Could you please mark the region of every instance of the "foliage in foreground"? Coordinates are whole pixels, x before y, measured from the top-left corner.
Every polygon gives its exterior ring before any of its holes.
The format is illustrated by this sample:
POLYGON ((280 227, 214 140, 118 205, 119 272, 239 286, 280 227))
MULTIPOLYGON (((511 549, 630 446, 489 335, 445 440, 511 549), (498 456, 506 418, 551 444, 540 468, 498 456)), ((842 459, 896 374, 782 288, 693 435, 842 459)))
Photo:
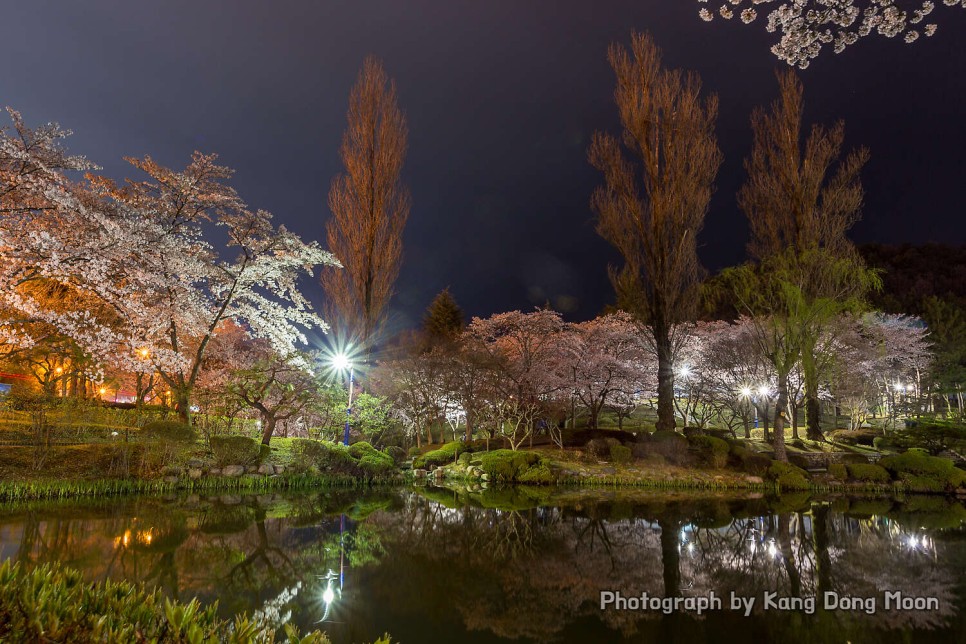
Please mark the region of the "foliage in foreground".
POLYGON ((53 641, 66 643, 100 641, 119 642, 276 642, 323 644, 330 642, 319 630, 301 636, 295 627, 286 624, 282 638, 277 640, 275 629, 262 620, 243 615, 230 622, 216 616, 217 604, 203 608, 196 599, 186 603, 168 599, 159 591, 147 592, 141 587, 125 582, 85 582, 80 572, 52 563, 28 570, 20 564, 7 561, 0 565, 0 641, 53 641))

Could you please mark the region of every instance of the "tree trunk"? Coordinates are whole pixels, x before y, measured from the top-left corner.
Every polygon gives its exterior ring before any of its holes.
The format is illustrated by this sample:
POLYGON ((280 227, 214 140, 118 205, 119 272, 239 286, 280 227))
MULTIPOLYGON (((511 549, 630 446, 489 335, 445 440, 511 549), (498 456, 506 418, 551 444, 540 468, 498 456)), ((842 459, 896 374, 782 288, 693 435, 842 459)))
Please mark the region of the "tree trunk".
POLYGON ((270 440, 275 430, 277 421, 274 416, 262 413, 261 416, 263 430, 261 443, 264 445, 270 445, 270 440))
POLYGON ((189 394, 187 388, 179 387, 174 391, 175 401, 175 409, 180 420, 186 424, 191 424, 191 415, 189 394))
POLYGON ((779 376, 777 397, 775 407, 774 427, 773 436, 773 446, 775 459, 784 462, 788 462, 787 452, 786 454, 784 430, 785 426, 785 409, 787 405, 788 397, 788 389, 787 374, 779 376))
POLYGON ((744 438, 749 440, 751 437, 751 426, 749 418, 747 416, 743 416, 744 438))
POLYGON ((817 393, 814 397, 807 393, 805 404, 806 420, 807 436, 810 440, 821 441, 826 440, 820 426, 820 404, 817 397, 817 393))
POLYGON ((674 431, 675 427, 674 398, 674 380, 672 346, 669 329, 658 328, 664 325, 654 325, 654 335, 658 360, 658 419, 655 426, 656 431, 674 431))
POLYGON ((473 426, 473 415, 471 410, 467 408, 466 413, 465 442, 467 443, 471 442, 474 429, 473 426))

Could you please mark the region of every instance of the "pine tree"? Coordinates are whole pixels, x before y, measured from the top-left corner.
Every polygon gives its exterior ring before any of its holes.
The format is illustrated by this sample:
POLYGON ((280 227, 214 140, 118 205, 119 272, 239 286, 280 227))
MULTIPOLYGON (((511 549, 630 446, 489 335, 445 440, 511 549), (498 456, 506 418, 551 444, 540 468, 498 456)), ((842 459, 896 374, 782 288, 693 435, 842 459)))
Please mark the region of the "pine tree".
POLYGON ((423 322, 424 333, 431 344, 441 344, 454 341, 463 329, 464 325, 464 313, 447 287, 437 295, 427 309, 423 322))

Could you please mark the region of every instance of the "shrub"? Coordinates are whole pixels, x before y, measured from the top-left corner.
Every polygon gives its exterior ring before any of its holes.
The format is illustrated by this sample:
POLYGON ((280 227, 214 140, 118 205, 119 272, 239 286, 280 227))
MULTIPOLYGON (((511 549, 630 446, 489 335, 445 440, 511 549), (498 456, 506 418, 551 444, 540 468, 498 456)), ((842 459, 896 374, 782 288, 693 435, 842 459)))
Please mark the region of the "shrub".
POLYGON ((879 465, 871 464, 849 464, 847 467, 849 477, 857 481, 873 483, 888 483, 892 481, 888 471, 879 465))
POLYGON ((395 464, 393 458, 389 455, 374 448, 370 443, 362 441, 354 444, 350 446, 348 451, 350 456, 359 460, 359 464, 363 469, 375 474, 385 473, 393 468, 395 464))
POLYGON ((555 482, 555 478, 549 468, 545 465, 540 463, 525 470, 517 479, 520 483, 539 484, 551 484, 555 482))
POLYGON ((142 429, 140 434, 145 440, 168 441, 182 443, 191 443, 197 441, 198 435, 195 429, 188 425, 178 421, 153 421, 146 424, 142 429))
POLYGON ((696 460, 699 464, 714 468, 719 468, 724 467, 727 462, 729 450, 729 445, 725 440, 711 436, 697 435, 688 439, 691 449, 695 453, 696 460))
POLYGON ((878 463, 911 490, 927 492, 941 492, 955 489, 966 484, 966 472, 957 468, 950 460, 931 456, 920 451, 910 450, 902 454, 883 458, 878 463))
POLYGON ((773 461, 767 472, 769 478, 777 483, 780 488, 793 489, 806 489, 810 483, 806 472, 800 468, 792 464, 779 461, 773 461))
MULTIPOLYGON (((260 618, 243 615, 230 622, 217 617, 217 606, 202 607, 196 599, 186 603, 166 598, 160 590, 150 592, 132 583, 110 581, 87 583, 80 572, 54 564, 46 564, 30 569, 8 560, 0 564, 0 641, 51 641, 73 643, 100 641, 127 642, 141 641, 162 642, 226 642, 229 631, 233 642, 276 642, 275 626, 260 618)), ((315 631, 298 640, 297 629, 286 625, 284 640, 323 644, 329 641, 322 633, 315 631)))
POLYGON ((443 445, 438 449, 426 453, 413 459, 413 468, 427 469, 432 466, 439 466, 449 464, 455 462, 458 455, 468 450, 460 441, 453 441, 443 445))
POLYGON ((846 465, 841 463, 833 463, 828 466, 828 474, 837 480, 844 481, 848 478, 848 471, 846 465))
POLYGON ((682 464, 686 462, 688 450, 688 440, 682 435, 673 431, 658 431, 653 434, 649 445, 652 453, 657 454, 663 457, 669 462, 675 464, 682 464))
POLYGON ((243 436, 212 436, 210 440, 210 446, 218 466, 235 465, 253 465, 259 462, 261 453, 260 444, 254 439, 243 436))
POLYGON ((528 469, 540 461, 539 455, 530 452, 501 449, 488 452, 482 454, 480 467, 487 474, 491 480, 502 481, 514 481, 528 469))
POLYGON ((585 450, 587 451, 598 460, 605 460, 611 457, 611 451, 613 447, 621 445, 620 441, 614 438, 608 437, 604 438, 595 438, 589 441, 585 445, 585 450))
POLYGON ((931 419, 922 421, 904 429, 893 431, 887 438, 886 445, 897 449, 920 448, 934 455, 938 454, 948 449, 959 451, 966 449, 966 427, 960 422, 953 422, 940 419, 931 419))
POLYGON ((619 444, 611 445, 609 457, 612 463, 624 464, 630 462, 632 458, 632 453, 631 448, 619 444))
POLYGON ((732 445, 730 449, 731 457, 736 461, 736 465, 742 469, 743 471, 756 476, 763 476, 771 465, 771 459, 764 455, 737 445, 732 445))

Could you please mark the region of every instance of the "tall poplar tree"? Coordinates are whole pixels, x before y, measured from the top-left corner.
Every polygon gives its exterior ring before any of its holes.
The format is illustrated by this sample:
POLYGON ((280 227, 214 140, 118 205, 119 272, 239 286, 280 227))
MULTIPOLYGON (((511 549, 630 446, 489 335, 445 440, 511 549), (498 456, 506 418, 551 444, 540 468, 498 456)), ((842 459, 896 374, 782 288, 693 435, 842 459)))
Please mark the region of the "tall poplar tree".
POLYGON ((373 57, 368 57, 350 94, 346 128, 340 151, 344 172, 333 178, 328 199, 332 216, 326 227, 328 248, 341 262, 344 268, 323 271, 322 284, 328 298, 328 315, 340 321, 348 335, 360 342, 367 359, 387 310, 402 260, 402 233, 410 211, 410 196, 400 177, 406 153, 408 133, 405 117, 398 106, 395 83, 388 78, 381 63, 373 57))
POLYGON ((610 271, 620 305, 646 324, 658 361, 658 430, 674 430, 674 354, 682 339, 682 325, 694 320, 701 270, 696 251, 696 237, 703 224, 713 190, 713 183, 722 159, 714 131, 719 106, 715 95, 701 99, 701 80, 695 73, 664 69, 660 52, 649 35, 634 33, 630 52, 617 43, 610 47, 608 57, 617 77, 615 97, 624 130, 621 138, 597 132, 589 149, 589 161, 604 174, 604 185, 596 189, 591 204, 598 217, 597 231, 619 250, 624 260, 623 269, 610 271))

